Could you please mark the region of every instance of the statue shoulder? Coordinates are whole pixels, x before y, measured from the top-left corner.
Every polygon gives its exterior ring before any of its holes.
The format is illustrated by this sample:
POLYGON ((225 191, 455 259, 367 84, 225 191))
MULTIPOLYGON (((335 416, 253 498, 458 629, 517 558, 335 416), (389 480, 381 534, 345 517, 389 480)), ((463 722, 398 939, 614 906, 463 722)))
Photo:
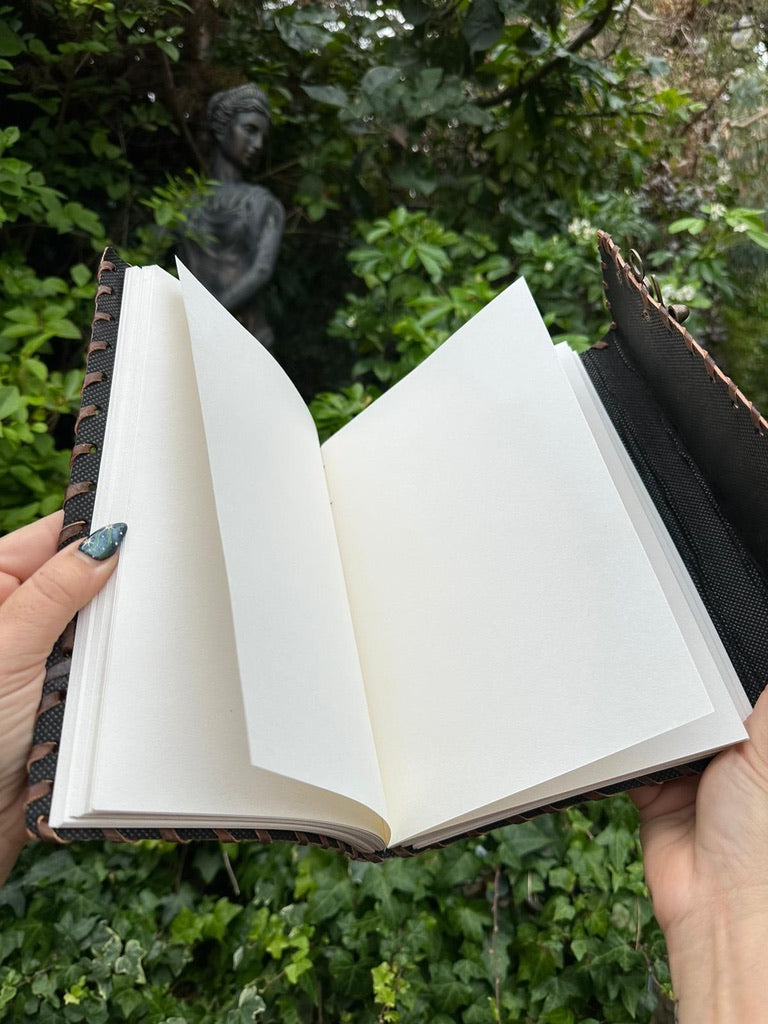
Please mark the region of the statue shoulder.
POLYGON ((284 216, 284 208, 281 202, 270 190, 263 186, 257 185, 246 186, 248 190, 244 197, 244 204, 248 211, 256 214, 260 214, 264 212, 284 216))

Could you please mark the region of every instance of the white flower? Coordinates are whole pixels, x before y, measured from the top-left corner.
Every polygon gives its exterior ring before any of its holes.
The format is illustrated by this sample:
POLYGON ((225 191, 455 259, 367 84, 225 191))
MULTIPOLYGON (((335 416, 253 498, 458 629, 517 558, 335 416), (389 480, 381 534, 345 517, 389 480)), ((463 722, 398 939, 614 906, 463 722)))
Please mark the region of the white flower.
POLYGON ((554 269, 554 264, 552 260, 547 260, 544 265, 544 271, 547 273, 551 273, 554 269))
POLYGON ((724 216, 726 209, 724 205, 719 203, 714 203, 710 205, 709 214, 711 220, 716 221, 720 219, 724 216))
POLYGON ((595 239, 596 231, 590 222, 584 218, 574 218, 568 226, 568 233, 581 241, 586 241, 590 242, 595 239))
POLYGON ((748 226, 743 222, 737 224, 733 226, 733 231, 737 233, 742 233, 748 231, 748 226))

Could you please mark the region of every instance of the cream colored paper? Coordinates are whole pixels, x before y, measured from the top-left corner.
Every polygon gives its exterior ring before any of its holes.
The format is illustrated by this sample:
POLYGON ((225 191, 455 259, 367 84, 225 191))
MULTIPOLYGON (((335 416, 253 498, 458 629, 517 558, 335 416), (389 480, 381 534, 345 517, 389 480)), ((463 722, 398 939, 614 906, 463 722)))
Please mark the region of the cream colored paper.
POLYGON ((475 318, 434 355, 322 447, 395 842, 710 713, 711 702, 670 609, 556 358, 540 317, 524 283, 519 281, 475 318))
MULTIPOLYGON (((267 642, 243 660, 257 686, 273 691, 256 710, 256 727, 266 731, 278 757, 265 750, 257 768, 251 768, 229 592, 183 304, 178 281, 156 269, 128 271, 123 315, 134 327, 120 342, 123 360, 118 370, 95 516, 97 522, 125 519, 130 525, 114 582, 80 618, 76 656, 85 691, 79 702, 77 678, 67 708, 69 732, 81 734, 74 746, 70 793, 57 792, 56 818, 88 813, 105 824, 111 811, 122 821, 148 823, 154 814, 179 823, 214 818, 244 823, 250 817, 336 824, 385 834, 374 751, 364 749, 370 732, 361 684, 324 657, 344 642, 342 629, 333 634, 336 644, 303 645, 303 672, 297 668, 289 689, 280 675, 284 656, 270 655, 267 642), (296 785, 288 780, 305 776, 311 784, 296 785)), ((331 587, 300 562, 299 545, 292 542, 282 546, 286 577, 294 588, 299 568, 310 606, 298 609, 290 592, 280 613, 273 604, 281 598, 264 571, 264 558, 274 557, 275 539, 267 537, 264 510, 284 510, 284 499, 254 464, 244 467, 249 445, 234 429, 224 438, 241 461, 236 487, 246 518, 232 542, 233 557, 246 564, 252 587, 241 606, 249 617, 247 641, 258 645, 271 616, 328 615, 331 587), (259 502, 245 503, 248 481, 259 488, 259 502), (268 600, 273 603, 266 615, 258 608, 268 600)), ((269 443, 269 463, 292 465, 292 455, 273 437, 269 443)), ((263 372, 250 385, 244 416, 251 416, 265 378, 263 372)), ((227 366, 225 333, 216 329, 211 338, 221 363, 227 366)), ((292 627, 304 643, 303 622, 292 627)), ((319 515, 328 515, 327 497, 319 515)))
POLYGON ((180 264, 179 269, 202 414, 219 529, 227 575, 252 764, 356 799, 383 815, 385 811, 372 735, 315 426, 303 400, 270 354, 180 264))
POLYGON ((52 821, 86 816, 97 824, 291 824, 357 839, 370 847, 374 833, 386 838, 385 801, 394 843, 476 814, 550 797, 668 758, 670 735, 709 741, 713 717, 729 700, 699 645, 693 658, 580 411, 525 284, 514 285, 424 364, 322 448, 365 680, 362 684, 316 435, 303 403, 272 358, 183 270, 197 363, 194 370, 177 282, 155 269, 130 272, 126 295, 136 352, 118 372, 95 520, 127 519, 130 527, 116 579, 80 618, 74 677, 68 707, 52 821), (194 396, 199 386, 207 428, 194 396), (376 765, 374 735, 387 801, 376 765))

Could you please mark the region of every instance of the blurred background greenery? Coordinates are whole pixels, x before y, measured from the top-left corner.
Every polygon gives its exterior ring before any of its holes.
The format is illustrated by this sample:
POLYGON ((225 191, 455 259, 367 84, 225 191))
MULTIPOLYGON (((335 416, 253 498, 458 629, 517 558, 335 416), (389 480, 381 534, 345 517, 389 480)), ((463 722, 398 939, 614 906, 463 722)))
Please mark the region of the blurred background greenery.
MULTIPOLYGON (((0 79, 3 91, 0 163, 0 529, 10 530, 61 505, 99 251, 109 242, 129 261, 170 265, 173 246, 184 230, 184 208, 207 186, 205 104, 211 92, 251 79, 272 99, 274 127, 266 161, 255 178, 276 193, 288 211, 283 246, 268 301, 280 359, 308 401, 323 437, 333 432, 405 373, 517 274, 525 274, 553 335, 582 348, 599 338, 606 325, 596 248, 597 227, 642 253, 666 299, 691 306, 690 330, 762 409, 768 407, 766 332, 768 262, 763 168, 768 154, 768 3, 764 0, 436 0, 300 2, 237 0, 29 0, 0 7, 0 79)), ((663 943, 645 894, 632 808, 623 798, 545 818, 409 861, 373 867, 298 848, 139 845, 135 850, 103 845, 30 850, 0 896, 0 1020, 153 1022, 348 1021, 582 1022, 663 1019, 668 980, 663 943)))

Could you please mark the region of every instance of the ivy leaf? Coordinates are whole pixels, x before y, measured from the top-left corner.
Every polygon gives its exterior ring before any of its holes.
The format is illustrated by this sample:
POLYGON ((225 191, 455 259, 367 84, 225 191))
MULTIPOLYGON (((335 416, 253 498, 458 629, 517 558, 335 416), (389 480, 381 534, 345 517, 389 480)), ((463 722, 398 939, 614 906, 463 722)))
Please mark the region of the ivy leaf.
POLYGON ((126 942, 123 953, 117 957, 114 967, 115 975, 125 975, 131 980, 133 984, 142 985, 146 983, 146 978, 142 963, 142 959, 145 953, 138 941, 132 938, 126 942))
POLYGON ((407 914, 408 909, 402 906, 393 892, 388 880, 382 869, 383 865, 372 865, 365 877, 361 891, 366 895, 370 895, 376 902, 377 910, 385 924, 391 927, 400 923, 407 914))
POLYGON ((461 1006, 469 1000, 471 993, 470 986, 459 980, 455 975, 450 965, 446 963, 438 963, 430 966, 430 986, 435 998, 435 1002, 439 1009, 448 1014, 452 1014, 461 1006))
POLYGON ((307 917, 311 923, 319 923, 337 915, 343 910, 350 909, 352 904, 350 888, 347 880, 342 880, 326 889, 319 889, 311 902, 307 917))

